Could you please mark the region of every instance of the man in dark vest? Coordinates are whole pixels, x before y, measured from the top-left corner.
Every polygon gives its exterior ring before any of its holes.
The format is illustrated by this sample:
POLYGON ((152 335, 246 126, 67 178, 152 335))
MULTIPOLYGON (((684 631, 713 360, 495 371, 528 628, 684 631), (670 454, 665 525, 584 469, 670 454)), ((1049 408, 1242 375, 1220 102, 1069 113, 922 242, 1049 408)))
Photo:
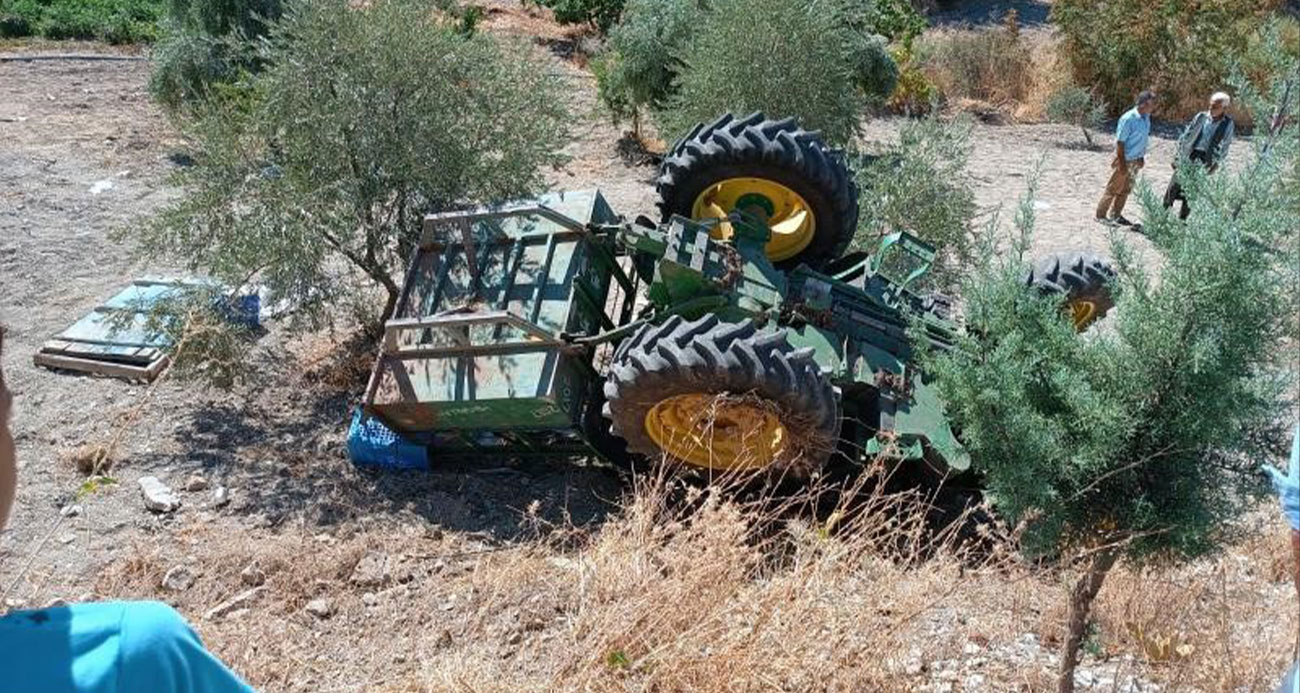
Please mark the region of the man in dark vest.
POLYGON ((1196 114, 1187 125, 1178 142, 1178 149, 1172 176, 1164 197, 1164 208, 1171 208, 1175 201, 1182 201, 1179 219, 1186 219, 1191 210, 1179 181, 1179 168, 1195 164, 1205 166, 1209 173, 1213 173, 1223 162, 1235 134, 1235 122, 1226 112, 1231 102, 1230 95, 1218 91, 1210 97, 1209 110, 1196 114))

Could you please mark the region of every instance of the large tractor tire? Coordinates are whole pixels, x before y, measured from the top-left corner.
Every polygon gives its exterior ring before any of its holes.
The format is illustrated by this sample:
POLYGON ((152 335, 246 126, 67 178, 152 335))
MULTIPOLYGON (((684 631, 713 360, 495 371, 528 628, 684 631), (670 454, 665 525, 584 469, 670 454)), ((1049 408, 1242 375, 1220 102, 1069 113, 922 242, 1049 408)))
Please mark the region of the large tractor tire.
MULTIPOLYGON (((859 214, 857 185, 841 151, 829 148, 817 133, 801 129, 793 119, 771 120, 758 112, 740 120, 728 113, 709 125, 699 124, 666 154, 655 182, 663 220, 675 214, 695 219, 725 218, 734 209, 762 215, 772 229, 772 238, 766 246, 767 256, 780 268, 790 268, 802 262, 816 268, 844 253, 855 233, 859 214)), ((721 223, 713 235, 724 239, 731 236, 730 224, 721 223)))
POLYGON ((1103 318, 1115 304, 1109 285, 1117 274, 1109 262, 1101 256, 1093 253, 1076 251, 1050 255, 1040 260, 1027 272, 1024 280, 1026 286, 1038 289, 1042 294, 1063 296, 1065 305, 1077 331, 1081 332, 1094 322, 1103 318))
POLYGON ((784 329, 758 329, 751 319, 736 323, 721 322, 715 314, 691 321, 675 315, 659 325, 648 325, 622 343, 616 351, 604 389, 606 399, 605 416, 612 421, 612 432, 626 440, 628 451, 655 458, 666 456, 694 467, 723 471, 777 470, 804 474, 820 467, 837 444, 840 421, 837 391, 822 373, 810 348, 793 349, 784 329))

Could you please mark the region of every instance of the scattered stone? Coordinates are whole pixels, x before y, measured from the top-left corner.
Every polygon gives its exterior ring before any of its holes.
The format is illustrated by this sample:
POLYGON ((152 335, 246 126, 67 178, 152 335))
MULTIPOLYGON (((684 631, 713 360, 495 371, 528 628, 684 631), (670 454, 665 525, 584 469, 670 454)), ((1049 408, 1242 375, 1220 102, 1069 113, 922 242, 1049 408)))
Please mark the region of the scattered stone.
POLYGON ((392 581, 392 574, 390 566, 391 560, 386 554, 371 552, 363 556, 354 569, 350 579, 353 584, 363 587, 381 587, 392 581))
POLYGON ((332 613, 332 606, 329 600, 324 598, 310 600, 304 608, 307 612, 319 618, 324 619, 329 618, 332 613))
POLYGON ((45 604, 44 608, 48 609, 66 607, 69 603, 66 599, 59 597, 55 597, 45 604))
POLYGON ((207 489, 209 485, 207 480, 200 475, 195 474, 187 477, 183 485, 183 489, 187 492, 199 492, 207 489))
POLYGON ((265 586, 257 586, 240 593, 210 609, 204 615, 204 619, 211 620, 232 614, 237 610, 245 608, 265 591, 265 586))
POLYGON ((523 637, 521 633, 517 631, 515 631, 508 636, 506 641, 508 645, 517 645, 522 641, 523 637))
POLYGON ((190 588, 194 583, 196 579, 196 575, 189 567, 182 565, 178 565, 168 570, 162 580, 162 586, 167 589, 176 592, 184 591, 190 588))
POLYGON ((70 544, 76 541, 76 534, 70 532, 62 535, 58 538, 58 541, 63 544, 70 544))
POLYGON ((986 677, 983 674, 975 673, 967 676, 963 682, 963 690, 976 690, 984 686, 986 681, 986 677))
POLYGON ((73 517, 77 516, 81 513, 82 509, 80 505, 65 505, 60 511, 61 517, 73 517))
POLYGON ((407 661, 407 657, 403 654, 394 654, 392 661, 396 664, 402 664, 407 661))
POLYGON ((98 195, 106 191, 111 190, 114 186, 114 181, 107 179, 103 179, 95 182, 90 186, 89 191, 91 195, 98 195))
POLYGON ((379 600, 378 596, 372 592, 364 592, 361 598, 364 605, 369 606, 374 606, 378 604, 379 600))
POLYGON ((224 486, 217 486, 214 490, 212 496, 211 503, 213 507, 220 507, 224 506, 230 502, 229 490, 224 486))
POLYGON ((453 638, 450 630, 444 629, 441 633, 437 641, 437 646, 442 649, 450 647, 453 643, 453 638))
POLYGON ((264 572, 255 564, 251 564, 244 569, 240 573, 241 582, 246 585, 256 587, 264 584, 266 577, 264 572))
POLYGON ((147 476, 139 478, 138 482, 141 488, 145 501, 146 508, 155 512, 168 513, 173 512, 180 507, 180 501, 170 489, 154 476, 147 476))
POLYGON ((973 642, 966 642, 963 647, 963 654, 968 655, 974 655, 979 653, 982 649, 979 645, 973 642))
POLYGON ((4 601, 4 606, 9 609, 18 609, 27 605, 28 601, 22 598, 6 598, 4 601))

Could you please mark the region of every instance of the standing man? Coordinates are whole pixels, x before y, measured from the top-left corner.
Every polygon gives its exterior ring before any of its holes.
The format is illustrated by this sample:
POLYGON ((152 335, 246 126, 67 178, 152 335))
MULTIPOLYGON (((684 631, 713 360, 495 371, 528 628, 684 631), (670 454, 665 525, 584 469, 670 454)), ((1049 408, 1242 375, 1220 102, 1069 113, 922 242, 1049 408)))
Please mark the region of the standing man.
POLYGON ((1146 89, 1139 94, 1135 106, 1120 117, 1116 132, 1116 156, 1112 163, 1113 171, 1096 211, 1096 220, 1100 223, 1110 225, 1133 226, 1132 222, 1122 216, 1122 211, 1138 174, 1145 164, 1144 158, 1150 131, 1150 114, 1155 108, 1156 93, 1146 89))
POLYGON ((1186 219, 1190 211, 1189 205, 1179 181, 1179 168, 1194 164, 1206 167, 1208 173, 1213 173, 1224 160, 1235 133, 1235 121, 1225 112, 1232 101, 1230 96, 1223 92, 1217 92, 1210 97, 1209 110, 1197 113, 1187 125, 1178 142, 1178 149, 1174 165, 1174 171, 1165 194, 1163 204, 1166 209, 1171 208, 1175 201, 1183 201, 1178 218, 1186 219))

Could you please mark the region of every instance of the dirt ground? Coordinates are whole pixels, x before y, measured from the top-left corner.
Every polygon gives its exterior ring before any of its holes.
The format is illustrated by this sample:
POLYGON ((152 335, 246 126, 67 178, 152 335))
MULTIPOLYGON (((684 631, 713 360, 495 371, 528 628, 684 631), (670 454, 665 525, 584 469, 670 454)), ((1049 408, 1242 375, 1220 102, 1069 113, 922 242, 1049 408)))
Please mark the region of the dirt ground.
MULTIPOLYGON (((602 467, 492 463, 489 467, 438 467, 426 474, 377 474, 355 470, 347 460, 343 442, 351 405, 357 400, 362 369, 330 360, 343 334, 296 340, 272 325, 258 349, 257 383, 229 393, 166 380, 152 390, 122 381, 52 372, 32 366, 32 355, 44 341, 140 274, 174 269, 142 266, 133 260, 129 244, 110 241, 109 232, 141 223, 174 194, 167 177, 183 161, 181 141, 147 95, 148 61, 0 61, 0 321, 10 329, 2 366, 16 398, 14 425, 20 463, 20 488, 14 516, 0 541, 0 587, 7 607, 40 606, 56 598, 76 600, 132 596, 105 577, 193 562, 224 537, 243 537, 222 554, 236 573, 240 552, 265 558, 264 548, 293 540, 331 546, 342 538, 365 534, 414 565, 431 556, 451 570, 479 552, 496 550, 550 523, 599 524, 623 489, 619 477, 602 467), (112 475, 118 484, 79 494, 82 479, 67 458, 80 445, 105 443, 139 407, 139 417, 125 429, 112 475), (181 493, 184 505, 174 516, 154 516, 142 504, 136 479, 154 474, 177 490, 194 474, 205 478, 208 489, 181 493), (229 487, 232 503, 214 507, 211 488, 229 487), (153 563, 132 563, 145 554, 153 563)), ((1055 125, 976 126, 971 168, 984 214, 1003 207, 1009 215, 1036 161, 1042 160, 1035 252, 1107 248, 1108 233, 1092 221, 1092 211, 1109 173, 1109 151, 1083 151, 1077 129, 1055 125)), ((553 67, 572 84, 576 117, 570 164, 549 176, 555 188, 601 188, 616 211, 629 216, 653 210, 652 166, 627 164, 616 149, 620 131, 599 116, 590 74, 557 57, 553 67)), ((293 676, 260 682, 269 690, 352 690, 369 688, 362 673, 380 665, 396 671, 417 667, 414 660, 382 658, 363 644, 326 662, 309 661, 310 638, 326 637, 298 613, 286 621, 286 638, 307 638, 276 650, 295 663, 293 676)), ((239 581, 226 579, 202 594, 213 601, 181 600, 185 612, 226 658, 240 662, 261 645, 239 642, 239 621, 201 618, 203 610, 239 590, 239 581)), ((1145 177, 1160 189, 1167 180, 1174 147, 1168 129, 1154 140, 1145 177)), ((900 121, 880 118, 865 125, 867 142, 886 142, 896 134, 900 121)), ((1151 251, 1141 236, 1123 234, 1145 256, 1151 251)), ((393 601, 384 617, 399 617, 401 602, 393 601)))

